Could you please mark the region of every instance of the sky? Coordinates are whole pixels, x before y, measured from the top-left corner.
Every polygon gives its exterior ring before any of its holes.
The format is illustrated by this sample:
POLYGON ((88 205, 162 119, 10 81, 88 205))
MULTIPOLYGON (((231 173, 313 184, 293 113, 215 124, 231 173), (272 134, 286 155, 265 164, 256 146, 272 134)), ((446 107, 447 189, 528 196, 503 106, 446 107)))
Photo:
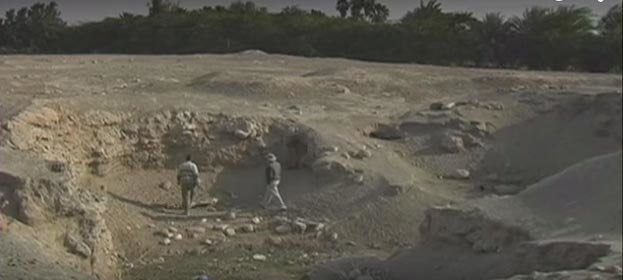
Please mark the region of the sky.
MULTIPOLYGON (((603 15, 611 7, 617 4, 621 4, 622 0, 486 0, 439 0, 444 10, 449 11, 465 11, 472 12, 475 16, 480 17, 489 12, 499 12, 506 16, 520 15, 527 8, 533 6, 539 6, 554 7, 560 5, 572 5, 592 8, 595 15, 603 15)), ((111 16, 117 16, 124 12, 128 12, 136 14, 147 14, 147 4, 150 0, 56 0, 60 7, 63 19, 71 23, 76 23, 99 20, 111 16)), ((270 11, 278 11, 287 6, 295 5, 305 9, 314 9, 321 10, 330 15, 336 15, 335 6, 336 0, 254 0, 258 5, 267 7, 270 11)), ((376 0, 387 5, 391 12, 390 19, 398 19, 408 11, 419 5, 420 0, 376 0)), ((192 9, 206 6, 227 5, 235 0, 174 0, 171 2, 179 2, 183 7, 192 9)), ((30 5, 36 2, 47 2, 51 0, 0 0, 0 15, 3 17, 6 10, 30 5)))

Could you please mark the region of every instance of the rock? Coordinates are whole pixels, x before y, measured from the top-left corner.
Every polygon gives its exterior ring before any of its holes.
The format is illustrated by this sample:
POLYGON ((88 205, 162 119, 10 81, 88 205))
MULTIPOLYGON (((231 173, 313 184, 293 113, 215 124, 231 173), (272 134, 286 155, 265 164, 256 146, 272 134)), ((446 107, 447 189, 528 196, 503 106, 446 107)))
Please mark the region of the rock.
POLYGON ((203 241, 203 244, 209 246, 213 245, 214 243, 211 239, 207 239, 203 241))
POLYGON ((620 276, 623 274, 623 270, 621 266, 619 265, 614 265, 606 267, 604 271, 610 273, 618 275, 616 276, 620 276))
POLYGON ((174 235, 174 240, 182 240, 183 238, 182 234, 178 233, 174 235))
POLYGON ((178 229, 174 227, 169 227, 167 230, 169 231, 167 232, 176 233, 178 232, 178 229))
POLYGON ((161 242, 161 244, 166 246, 171 244, 172 240, 171 242, 171 239, 167 238, 164 238, 161 242))
POLYGON ((225 229, 223 233, 227 236, 230 237, 234 236, 235 234, 236 236, 236 232, 234 228, 229 227, 225 229))
POLYGON ((461 137, 452 135, 445 134, 440 141, 440 146, 446 151, 452 153, 458 153, 466 149, 465 148, 465 147, 463 139, 461 137))
POLYGON ((226 218, 229 220, 234 220, 238 217, 237 216, 236 212, 231 211, 226 214, 226 218))
POLYGON ((348 246, 355 247, 357 245, 356 242, 352 241, 347 241, 346 244, 348 246))
POLYGON ((166 190, 170 190, 172 187, 173 186, 171 182, 169 181, 163 181, 165 182, 161 182, 159 186, 162 189, 166 190))
POLYGON ((255 227, 251 224, 246 224, 239 227, 239 230, 244 233, 251 233, 255 231, 255 227))
POLYGON ((456 105, 456 103, 454 102, 449 102, 451 103, 443 104, 441 109, 444 110, 449 110, 455 107, 456 105))
POLYGON ((354 152, 350 154, 353 158, 359 159, 363 159, 368 158, 372 156, 372 154, 369 150, 365 149, 361 149, 360 151, 354 152))
POLYGON ((208 276, 204 274, 196 276, 192 279, 195 280, 210 280, 212 279, 208 276))
POLYGON ((592 271, 604 272, 607 269, 603 266, 599 265, 594 265, 589 268, 592 271))
POLYGON ((470 178, 470 173, 468 170, 464 169, 456 169, 453 175, 454 178, 461 179, 466 179, 470 178))
POLYGON ((260 254, 256 254, 252 256, 253 260, 260 261, 266 261, 267 259, 268 258, 264 255, 260 254))
POLYGON ((328 236, 328 240, 331 241, 336 242, 334 241, 338 241, 339 237, 339 235, 338 234, 334 232, 335 233, 333 233, 328 236))
POLYGON ((65 238, 65 246, 69 251, 70 253, 78 255, 84 258, 87 258, 91 256, 92 252, 91 248, 84 242, 75 236, 70 234, 67 234, 65 238))
POLYGON ((379 124, 374 131, 370 132, 368 135, 371 137, 384 140, 398 140, 404 138, 404 135, 400 128, 394 125, 394 126, 379 124))
POLYGON ((193 233, 200 234, 204 234, 206 232, 206 228, 205 227, 201 227, 197 226, 198 227, 191 227, 187 229, 187 232, 192 234, 193 233))
POLYGON ((397 196, 405 192, 406 188, 405 186, 399 185, 390 185, 386 186, 383 192, 384 195, 387 196, 397 196))
POLYGON ((201 221, 201 223, 205 223, 204 224, 208 222, 208 219, 206 218, 202 218, 201 221))
POLYGON ((442 109, 444 105, 444 103, 442 102, 434 102, 429 105, 429 109, 432 110, 436 111, 438 110, 442 110, 442 109))
POLYGON ((304 234, 307 228, 307 226, 306 224, 302 222, 297 220, 292 223, 293 228, 294 226, 295 231, 302 234, 303 232, 304 234))
POLYGON ((269 237, 267 237, 265 241, 266 244, 277 247, 282 245, 283 244, 283 240, 281 237, 271 236, 269 237))
POLYGON ((350 94, 351 92, 349 88, 345 86, 337 84, 336 85, 337 93, 344 94, 350 94))
POLYGON ((358 184, 360 184, 364 183, 365 177, 362 175, 355 175, 353 179, 354 182, 358 184))
POLYGON ((65 172, 67 168, 67 164, 65 162, 59 161, 53 161, 49 163, 49 167, 51 171, 59 173, 65 172))
POLYGON ((251 220, 252 223, 257 225, 258 224, 262 223, 261 222, 261 221, 259 217, 253 217, 251 220))
POLYGON ((224 230, 230 226, 226 224, 225 224, 218 224, 213 226, 213 229, 217 231, 226 231, 224 230))
POLYGON ((288 224, 283 224, 281 225, 280 225, 275 228, 275 232, 279 234, 286 234, 292 232, 292 227, 288 224))
POLYGON ((234 135, 240 139, 243 140, 249 138, 251 134, 251 132, 244 131, 240 129, 238 129, 234 131, 234 135))
POLYGON ((98 176, 100 177, 104 177, 105 176, 109 173, 110 169, 110 165, 108 161, 104 159, 96 159, 90 164, 93 168, 93 173, 98 176))

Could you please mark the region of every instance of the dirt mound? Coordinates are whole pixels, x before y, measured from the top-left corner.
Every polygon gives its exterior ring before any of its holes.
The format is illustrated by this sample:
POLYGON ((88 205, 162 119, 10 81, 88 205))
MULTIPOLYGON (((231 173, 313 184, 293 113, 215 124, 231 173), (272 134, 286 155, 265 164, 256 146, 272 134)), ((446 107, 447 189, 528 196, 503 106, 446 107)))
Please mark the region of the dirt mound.
POLYGON ((621 206, 620 199, 622 186, 621 167, 621 151, 584 161, 539 182, 517 196, 500 198, 488 198, 470 201, 453 206, 432 208, 427 213, 425 222, 421 224, 420 229, 426 241, 420 245, 400 252, 384 261, 373 264, 361 264, 361 269, 381 271, 390 277, 377 279, 412 279, 413 275, 428 279, 493 279, 507 277, 517 274, 525 274, 535 271, 548 272, 566 270, 586 269, 611 252, 610 242, 621 241, 621 206), (599 235, 601 239, 597 240, 591 239, 599 235))
MULTIPOLYGON (((113 249, 112 238, 103 217, 106 207, 106 198, 94 194, 84 189, 79 189, 69 181, 67 177, 50 171, 47 164, 35 161, 27 156, 17 154, 13 151, 1 149, 0 153, 4 160, 19 158, 16 162, 5 161, 0 168, 0 178, 2 182, 0 190, 9 200, 9 208, 6 213, 13 219, 13 223, 25 225, 11 226, 9 233, 9 239, 13 241, 0 246, 23 246, 25 255, 16 257, 12 262, 30 262, 27 256, 39 247, 44 246, 50 250, 49 254, 55 254, 64 260, 61 264, 75 267, 68 271, 83 271, 95 276, 107 278, 117 274, 116 260, 113 249), (23 227, 28 228, 30 233, 34 238, 27 242, 30 239, 10 238, 11 232, 23 227), (42 231, 47 233, 43 236, 38 233, 42 231), (22 169, 23 165, 27 165, 28 169, 22 169)), ((14 276, 19 271, 9 265, 6 272, 14 276)), ((63 274, 54 274, 49 277, 56 277, 63 274)))
POLYGON ((229 94, 255 95, 268 94, 275 94, 286 95, 292 92, 308 92, 313 86, 309 81, 295 76, 287 77, 277 77, 268 73, 262 73, 238 71, 215 71, 210 73, 200 76, 192 80, 189 86, 194 89, 201 92, 209 92, 229 94))

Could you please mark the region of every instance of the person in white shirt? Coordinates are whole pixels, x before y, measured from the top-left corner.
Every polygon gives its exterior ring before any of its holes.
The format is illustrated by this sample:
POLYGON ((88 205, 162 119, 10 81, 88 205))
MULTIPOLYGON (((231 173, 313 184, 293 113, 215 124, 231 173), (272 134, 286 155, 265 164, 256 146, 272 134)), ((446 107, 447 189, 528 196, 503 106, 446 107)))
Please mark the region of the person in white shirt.
POLYGON ((186 161, 181 164, 178 169, 177 180, 178 184, 181 188, 182 200, 182 206, 185 212, 184 212, 186 216, 190 215, 190 209, 192 206, 193 200, 195 193, 195 188, 200 184, 199 171, 197 166, 192 160, 190 155, 186 156, 186 161))

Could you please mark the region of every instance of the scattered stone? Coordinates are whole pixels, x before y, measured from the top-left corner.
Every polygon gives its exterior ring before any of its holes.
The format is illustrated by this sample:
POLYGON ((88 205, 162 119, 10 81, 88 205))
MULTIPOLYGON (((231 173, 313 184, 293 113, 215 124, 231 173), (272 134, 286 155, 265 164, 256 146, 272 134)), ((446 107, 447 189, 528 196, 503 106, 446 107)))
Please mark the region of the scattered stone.
POLYGON ((372 156, 372 153, 368 150, 366 149, 362 149, 356 152, 351 153, 350 156, 357 159, 363 159, 368 158, 372 156))
POLYGON ((69 251, 70 253, 78 255, 84 258, 86 258, 90 257, 92 252, 90 247, 85 243, 76 237, 70 234, 67 234, 65 238, 65 245, 69 251))
POLYGON ((465 147, 463 139, 461 137, 452 135, 445 134, 442 138, 440 142, 441 147, 446 151, 452 153, 458 153, 466 149, 465 148, 465 147))
POLYGON ((256 224, 260 224, 261 221, 259 217, 253 217, 251 220, 252 223, 258 225, 256 224))
POLYGON ((609 273, 616 274, 617 276, 621 276, 623 274, 623 270, 621 266, 619 265, 613 265, 605 268, 605 271, 609 273))
POLYGON ((429 105, 429 109, 432 110, 436 111, 440 110, 444 107, 444 103, 442 102, 434 102, 429 105))
POLYGON ((226 218, 229 220, 234 220, 238 217, 237 216, 236 212, 231 211, 227 213, 226 218))
POLYGON ((350 94, 351 92, 349 88, 345 86, 337 84, 336 85, 337 93, 344 94, 350 94))
POLYGON ((219 231, 225 231, 229 226, 226 224, 218 224, 213 226, 213 229, 219 231))
POLYGON ((204 274, 196 276, 192 279, 195 280, 210 280, 212 279, 208 276, 204 274))
POLYGON ((172 187, 172 183, 169 181, 163 181, 165 182, 161 182, 159 186, 162 189, 166 190, 170 190, 172 187))
POLYGON ((238 129, 234 131, 234 135, 240 139, 243 140, 249 138, 249 137, 251 134, 251 132, 244 131, 240 129, 238 129))
POLYGON ((306 224, 302 222, 297 220, 292 223, 292 225, 296 231, 297 232, 302 234, 303 232, 304 234, 307 228, 307 226, 306 224))
POLYGON ((265 243, 269 244, 269 245, 277 247, 282 245, 283 244, 283 240, 281 237, 271 236, 266 238, 265 243))
POLYGON ((279 234, 286 234, 292 232, 292 227, 288 224, 283 224, 281 225, 280 225, 275 228, 275 232, 279 234))
POLYGON ((178 233, 179 234, 175 234, 174 239, 177 240, 182 240, 183 238, 182 234, 178 233))
POLYGON ((470 178, 470 174, 471 175, 469 171, 465 169, 459 169, 455 170, 454 174, 453 174, 455 178, 460 179, 466 179, 470 178))
POLYGON ((176 233, 178 232, 178 229, 174 227, 169 227, 167 230, 169 231, 167 232, 176 233))
POLYGON ((332 241, 337 241, 339 239, 339 235, 338 234, 334 232, 334 234, 333 232, 330 236, 329 234, 329 240, 332 241))
POLYGON ((208 219, 207 218, 203 218, 201 221, 201 223, 207 223, 208 221, 208 219))
POLYGON ((236 233, 236 232, 234 228, 229 227, 224 230, 224 234, 229 237, 231 237, 237 234, 236 233))
POLYGON ((260 254, 256 254, 252 256, 253 260, 260 261, 266 261, 267 259, 268 258, 264 255, 260 254))
POLYGON ((607 269, 603 266, 599 265, 594 265, 589 268, 592 271, 604 272, 607 269))
POLYGON ((203 244, 209 246, 213 245, 214 244, 212 240, 211 239, 207 239, 203 241, 203 244))
POLYGON ((161 244, 166 246, 171 244, 172 240, 171 242, 171 239, 167 238, 164 238, 161 242, 161 244))
POLYGON ((245 224, 241 226, 240 226, 239 230, 244 233, 251 233, 255 231, 255 227, 251 224, 245 224))
POLYGON ((355 183, 360 184, 364 183, 365 177, 362 175, 355 175, 353 179, 355 183))
POLYGON ((383 193, 386 196, 397 196, 405 192, 406 187, 401 185, 388 185, 385 189, 383 193))
POLYGON ((352 241, 348 241, 347 240, 346 245, 353 247, 355 247, 357 245, 356 242, 352 241))
POLYGON ((65 162, 59 161, 52 161, 49 166, 51 171, 59 173, 65 172, 67 168, 67 164, 65 162))
POLYGON ((204 234, 206 232, 206 228, 204 227, 200 227, 196 226, 198 227, 191 227, 187 229, 187 233, 188 232, 192 234, 193 233, 200 234, 204 234))

